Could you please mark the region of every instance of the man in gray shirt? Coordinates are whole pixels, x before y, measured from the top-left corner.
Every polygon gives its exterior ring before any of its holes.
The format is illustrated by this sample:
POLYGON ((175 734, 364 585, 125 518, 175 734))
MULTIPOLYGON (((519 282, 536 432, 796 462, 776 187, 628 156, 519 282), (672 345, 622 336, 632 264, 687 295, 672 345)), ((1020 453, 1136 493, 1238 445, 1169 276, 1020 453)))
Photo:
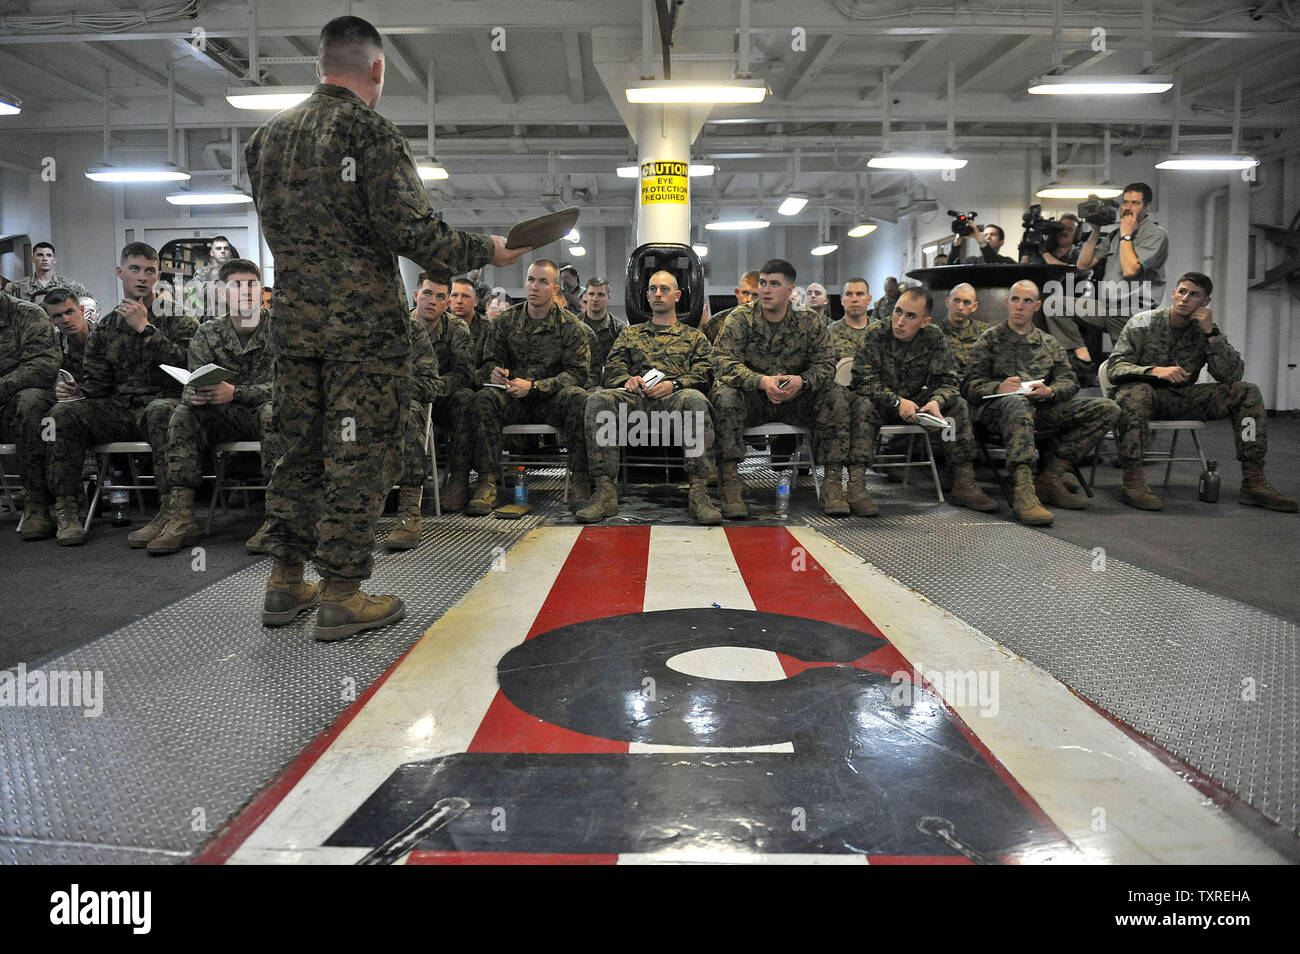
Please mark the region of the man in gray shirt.
POLYGON ((1094 227, 1079 256, 1077 267, 1083 271, 1104 262, 1102 278, 1098 288, 1098 302, 1105 315, 1084 319, 1099 327, 1103 324, 1115 342, 1130 317, 1140 312, 1154 309, 1165 297, 1164 267, 1168 253, 1168 233, 1148 218, 1154 192, 1147 183, 1135 182, 1126 186, 1123 192, 1119 227, 1110 236, 1105 251, 1098 255, 1100 230, 1094 227))

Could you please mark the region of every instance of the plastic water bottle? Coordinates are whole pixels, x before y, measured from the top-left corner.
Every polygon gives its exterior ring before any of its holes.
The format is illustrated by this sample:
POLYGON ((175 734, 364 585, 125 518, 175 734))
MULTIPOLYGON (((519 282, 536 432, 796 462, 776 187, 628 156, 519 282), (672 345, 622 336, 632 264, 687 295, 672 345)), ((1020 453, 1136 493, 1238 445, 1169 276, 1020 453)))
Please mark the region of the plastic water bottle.
POLYGON ((778 479, 775 502, 775 511, 778 519, 783 520, 788 519, 791 487, 791 478, 789 470, 782 470, 778 479))
POLYGON ((526 470, 525 466, 521 465, 516 468, 516 473, 514 491, 514 503, 518 505, 524 505, 528 504, 528 490, 526 480, 526 470))
POLYGON ((124 485, 122 470, 114 470, 111 479, 105 481, 111 509, 111 522, 113 526, 124 526, 131 523, 127 510, 129 499, 128 491, 124 485))
POLYGON ((1199 499, 1206 503, 1217 503, 1220 491, 1221 477, 1217 472, 1217 459, 1207 460, 1207 469, 1202 472, 1199 481, 1199 499))

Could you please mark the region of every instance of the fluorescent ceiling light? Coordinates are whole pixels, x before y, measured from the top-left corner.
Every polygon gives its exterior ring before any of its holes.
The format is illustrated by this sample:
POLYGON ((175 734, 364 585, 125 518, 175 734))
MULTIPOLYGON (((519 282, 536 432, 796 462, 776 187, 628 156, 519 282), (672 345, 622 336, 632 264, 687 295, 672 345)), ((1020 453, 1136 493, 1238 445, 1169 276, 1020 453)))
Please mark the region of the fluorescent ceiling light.
POLYGON ((230 205, 251 203, 253 200, 250 194, 234 188, 217 191, 197 192, 185 190, 166 196, 167 203, 177 205, 230 205))
POLYGON ((585 247, 578 245, 573 245, 568 250, 569 254, 575 257, 583 257, 586 253, 585 247))
POLYGON ((85 172, 86 177, 96 182, 121 183, 142 183, 184 181, 191 179, 190 174, 171 163, 167 163, 130 167, 119 166, 103 163, 85 172))
POLYGON ((580 239, 580 232, 576 227, 570 230, 563 238, 568 241, 577 243, 580 239))
POLYGON ((1157 169, 1192 171, 1235 170, 1246 169, 1259 165, 1259 160, 1252 156, 1172 155, 1155 164, 1157 169))
MULTIPOLYGON (((710 163, 690 163, 688 167, 688 177, 712 176, 716 170, 715 165, 710 163)), ((616 172, 619 178, 636 179, 639 175, 639 165, 635 164, 617 166, 616 172)))
POLYGON ((826 243, 815 246, 810 250, 810 254, 817 256, 823 256, 836 251, 839 247, 837 243, 826 243))
POLYGON ((738 103, 753 104, 762 102, 766 93, 766 84, 760 80, 735 80, 727 82, 711 84, 673 81, 644 81, 626 88, 626 96, 629 103, 684 104, 738 103))
POLYGON ((314 88, 310 86, 245 86, 227 88, 226 101, 235 108, 250 110, 273 110, 277 111, 288 108, 301 102, 310 96, 314 88))
POLYGON ((0 94, 0 115, 15 115, 21 113, 21 100, 14 96, 7 94, 0 94))
POLYGON ((693 250, 699 258, 705 258, 708 254, 708 246, 697 243, 691 246, 693 250))
POLYGON ((861 223, 848 230, 847 235, 854 238, 867 236, 878 228, 877 224, 873 223, 861 223))
POLYGON ((449 173, 445 168, 436 158, 424 156, 418 159, 416 163, 417 172, 423 181, 442 180, 449 180, 449 173))
POLYGON ((798 214, 806 205, 808 201, 807 197, 796 194, 792 194, 783 200, 778 209, 778 214, 786 216, 790 216, 798 214))
POLYGON ((1038 77, 1028 89, 1029 94, 1044 95, 1134 95, 1164 93, 1173 87, 1172 76, 1161 75, 1095 76, 1062 74, 1038 77))
POLYGON ((704 227, 708 230, 719 231, 763 229, 769 227, 770 222, 763 220, 730 220, 726 221, 715 221, 706 223, 704 227))
POLYGON ((1122 189, 1109 185, 1090 185, 1068 186, 1057 183, 1049 183, 1035 193, 1037 198, 1058 199, 1085 199, 1093 195, 1099 198, 1112 198, 1119 197, 1122 193, 1122 189))
POLYGON ((961 169, 967 165, 967 160, 941 154, 929 153, 884 153, 871 158, 868 163, 870 168, 904 170, 930 170, 961 169))

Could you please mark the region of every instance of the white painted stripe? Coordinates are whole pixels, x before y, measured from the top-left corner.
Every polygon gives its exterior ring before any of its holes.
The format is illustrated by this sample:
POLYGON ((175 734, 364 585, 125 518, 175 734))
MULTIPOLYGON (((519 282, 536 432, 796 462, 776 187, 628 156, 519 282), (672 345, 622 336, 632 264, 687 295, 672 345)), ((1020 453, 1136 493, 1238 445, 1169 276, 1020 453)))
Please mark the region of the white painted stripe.
POLYGON ((713 865, 739 864, 754 865, 855 865, 869 864, 866 856, 858 854, 796 854, 733 852, 712 849, 688 849, 678 852, 669 851, 651 854, 629 854, 619 855, 618 865, 706 864, 713 865))
POLYGON ((1103 863, 1134 864, 1285 863, 1283 858, 1265 846, 1154 757, 1090 707, 1057 680, 814 531, 793 527, 791 532, 881 630, 902 655, 925 672, 998 674, 997 715, 980 715, 994 706, 945 699, 1089 861, 1103 863))
POLYGON ((315 850, 402 764, 467 750, 497 691, 496 662, 507 650, 523 642, 578 537, 581 527, 536 529, 508 553, 503 571, 490 572, 426 633, 377 692, 258 829, 231 858, 232 862, 272 862, 274 855, 259 851, 315 850))

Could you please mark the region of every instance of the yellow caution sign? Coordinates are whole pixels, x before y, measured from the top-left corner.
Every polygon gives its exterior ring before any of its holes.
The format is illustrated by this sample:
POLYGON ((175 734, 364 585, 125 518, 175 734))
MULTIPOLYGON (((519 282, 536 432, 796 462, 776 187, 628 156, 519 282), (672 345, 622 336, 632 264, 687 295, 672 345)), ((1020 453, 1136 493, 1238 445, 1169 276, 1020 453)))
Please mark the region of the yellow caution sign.
POLYGON ((689 204, 688 174, 688 162, 665 162, 653 161, 641 163, 641 201, 643 205, 660 203, 689 204))

